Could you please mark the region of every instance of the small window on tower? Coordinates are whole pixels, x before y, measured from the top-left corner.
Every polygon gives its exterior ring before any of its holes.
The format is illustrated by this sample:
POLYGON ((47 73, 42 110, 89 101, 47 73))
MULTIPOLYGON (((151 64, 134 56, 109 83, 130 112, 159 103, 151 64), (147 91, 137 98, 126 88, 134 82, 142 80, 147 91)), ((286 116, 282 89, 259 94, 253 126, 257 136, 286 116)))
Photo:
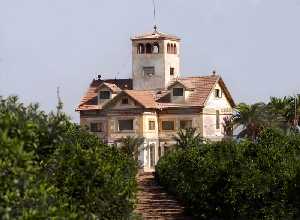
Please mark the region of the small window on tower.
POLYGON ((139 44, 138 47, 138 54, 144 54, 145 52, 145 48, 143 44, 139 44))
POLYGON ((170 70, 170 75, 173 76, 174 76, 175 72, 175 68, 171 67, 170 70))
POLYGON ((159 53, 159 44, 158 43, 154 43, 153 48, 153 53, 159 54, 157 53, 159 53))
POLYGON ((143 67, 143 69, 144 75, 149 76, 153 76, 155 73, 155 67, 143 67))
POLYGON ((149 43, 147 43, 146 46, 146 53, 151 54, 152 52, 152 45, 149 43))

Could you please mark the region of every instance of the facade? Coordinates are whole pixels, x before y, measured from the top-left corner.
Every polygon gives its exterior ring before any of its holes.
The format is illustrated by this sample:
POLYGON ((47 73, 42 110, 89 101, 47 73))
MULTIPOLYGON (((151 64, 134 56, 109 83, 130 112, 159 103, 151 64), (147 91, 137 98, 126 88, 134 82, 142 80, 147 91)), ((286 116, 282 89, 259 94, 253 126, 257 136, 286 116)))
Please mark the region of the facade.
POLYGON ((213 140, 221 140, 224 136, 223 122, 226 117, 231 116, 235 105, 230 93, 221 77, 213 73, 207 76, 180 77, 180 41, 178 37, 162 33, 155 30, 154 32, 132 37, 132 79, 94 79, 76 110, 80 113, 80 124, 87 127, 109 144, 117 143, 121 137, 129 136, 144 137, 145 142, 139 157, 146 171, 153 170, 160 157, 174 144, 173 139, 179 129, 193 127, 205 138, 213 140))

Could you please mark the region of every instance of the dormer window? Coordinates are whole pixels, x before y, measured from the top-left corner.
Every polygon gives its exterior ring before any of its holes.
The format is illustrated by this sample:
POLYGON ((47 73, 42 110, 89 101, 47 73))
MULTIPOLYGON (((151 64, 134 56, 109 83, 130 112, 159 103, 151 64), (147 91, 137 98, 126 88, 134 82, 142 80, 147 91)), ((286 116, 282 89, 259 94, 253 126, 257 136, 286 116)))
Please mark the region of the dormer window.
POLYGON ((215 97, 217 98, 221 98, 222 97, 222 93, 220 89, 215 89, 215 97))
POLYGON ((129 101, 128 102, 128 98, 123 98, 122 101, 122 105, 128 105, 129 101))
POLYGON ((183 88, 173 88, 173 96, 183 96, 184 91, 183 88))
POLYGON ((100 99, 107 100, 105 99, 110 99, 111 95, 110 91, 100 91, 100 99))

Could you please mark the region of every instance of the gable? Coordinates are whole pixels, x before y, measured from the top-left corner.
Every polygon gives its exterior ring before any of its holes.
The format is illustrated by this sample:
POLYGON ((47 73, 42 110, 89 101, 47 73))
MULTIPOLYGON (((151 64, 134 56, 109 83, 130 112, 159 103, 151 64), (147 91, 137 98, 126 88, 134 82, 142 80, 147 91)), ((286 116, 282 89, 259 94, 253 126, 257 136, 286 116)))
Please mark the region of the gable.
POLYGON ((140 109, 144 107, 136 101, 131 97, 125 93, 122 93, 113 98, 110 102, 103 106, 103 108, 107 110, 109 109, 114 110, 131 109, 140 109), (125 103, 125 98, 127 101, 126 105, 125 103))
POLYGON ((219 82, 215 84, 210 93, 205 103, 205 108, 224 109, 231 108, 229 109, 233 108, 232 104, 226 90, 219 82), (221 97, 216 97, 215 94, 215 90, 217 89, 220 91, 221 97))

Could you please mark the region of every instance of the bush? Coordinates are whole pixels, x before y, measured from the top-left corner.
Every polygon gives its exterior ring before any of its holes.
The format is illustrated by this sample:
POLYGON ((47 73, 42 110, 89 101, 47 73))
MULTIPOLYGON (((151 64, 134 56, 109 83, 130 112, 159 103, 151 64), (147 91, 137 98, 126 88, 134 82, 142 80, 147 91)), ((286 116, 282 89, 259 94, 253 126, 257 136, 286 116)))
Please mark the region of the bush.
POLYGON ((0 213, 1 219, 46 219, 50 218, 63 219, 127 219, 133 210, 135 201, 137 164, 133 159, 121 153, 117 149, 106 146, 96 137, 71 122, 67 116, 59 110, 48 114, 38 109, 38 105, 25 106, 14 97, 4 99, 0 97, 0 213))
POLYGON ((239 143, 231 142, 223 142, 217 143, 175 151, 161 158, 156 168, 159 183, 183 201, 194 215, 201 219, 290 219, 300 217, 299 208, 299 177, 300 165, 299 158, 300 140, 299 136, 285 136, 273 130, 264 130, 256 144, 248 141, 239 143))

